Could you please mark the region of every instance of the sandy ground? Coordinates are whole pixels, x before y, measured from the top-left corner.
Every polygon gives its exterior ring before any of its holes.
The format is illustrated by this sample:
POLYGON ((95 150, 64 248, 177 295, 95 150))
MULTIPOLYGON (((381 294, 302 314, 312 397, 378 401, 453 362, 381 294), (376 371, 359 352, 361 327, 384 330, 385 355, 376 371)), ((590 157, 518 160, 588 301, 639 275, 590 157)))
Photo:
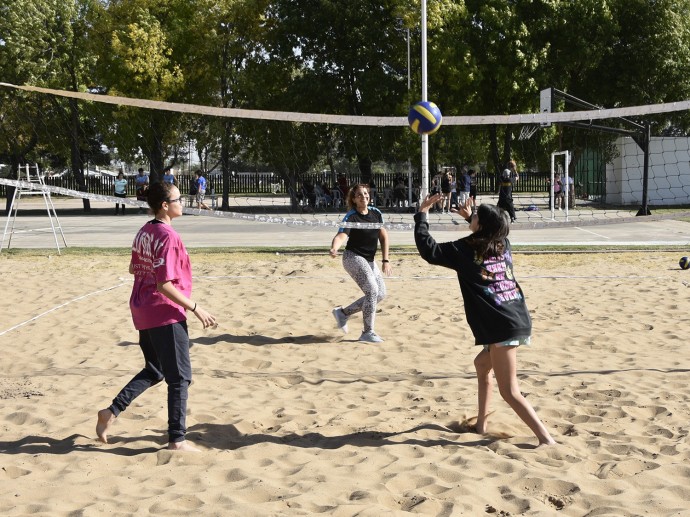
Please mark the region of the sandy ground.
POLYGON ((516 255, 516 274, 526 294, 534 322, 533 346, 518 351, 520 386, 559 444, 537 450, 535 437, 496 393, 488 435, 479 436, 457 425, 476 414, 476 384, 472 363, 476 351, 465 321, 457 281, 449 270, 429 266, 414 255, 391 257, 395 275, 387 280, 388 298, 379 305, 375 329, 386 341, 377 345, 358 342, 361 318, 353 317, 348 336, 337 331, 330 310, 351 301, 360 294, 338 261, 326 256, 194 253, 191 249, 195 278, 194 296, 220 319, 219 328, 205 331, 190 319, 194 376, 189 398, 188 438, 203 450, 200 454, 166 452, 166 389, 158 385, 141 396, 113 425, 110 445, 95 441, 96 415, 143 364, 127 305, 131 286, 126 255, 51 256, 36 254, 0 255, 4 294, 0 300, 0 348, 4 351, 0 379, 0 512, 4 515, 332 515, 461 515, 690 516, 690 382, 689 316, 690 271, 679 271, 676 254, 660 253, 557 255, 516 255))

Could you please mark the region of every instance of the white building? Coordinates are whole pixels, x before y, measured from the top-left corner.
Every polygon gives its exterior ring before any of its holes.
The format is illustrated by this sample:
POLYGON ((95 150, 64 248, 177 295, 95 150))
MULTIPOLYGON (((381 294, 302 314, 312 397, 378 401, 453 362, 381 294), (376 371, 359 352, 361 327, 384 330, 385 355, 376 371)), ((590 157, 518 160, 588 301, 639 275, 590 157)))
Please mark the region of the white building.
MULTIPOLYGON (((648 192, 648 205, 653 206, 690 204, 690 137, 652 137, 650 144, 648 192)), ((620 136, 615 142, 619 156, 606 166, 606 204, 635 205, 642 205, 644 154, 642 150, 632 138, 620 136)))

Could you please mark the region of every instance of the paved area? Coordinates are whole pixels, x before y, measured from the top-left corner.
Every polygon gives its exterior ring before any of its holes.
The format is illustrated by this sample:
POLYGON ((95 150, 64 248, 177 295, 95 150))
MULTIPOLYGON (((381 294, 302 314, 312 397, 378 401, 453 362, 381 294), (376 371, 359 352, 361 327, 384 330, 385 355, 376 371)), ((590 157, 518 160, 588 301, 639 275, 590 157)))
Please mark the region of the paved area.
MULTIPOLYGON (((294 224, 282 224, 205 216, 186 215, 174 221, 174 226, 182 236, 187 247, 328 247, 336 229, 334 226, 320 226, 319 221, 339 221, 343 214, 305 214, 294 224)), ((646 218, 642 220, 631 217, 614 224, 604 220, 589 224, 549 227, 550 213, 544 212, 538 217, 531 216, 530 221, 542 221, 538 224, 528 223, 516 224, 511 231, 511 240, 514 245, 548 245, 629 246, 650 245, 687 246, 690 253, 690 223, 671 219, 646 218)), ((137 214, 136 208, 128 208, 128 214, 115 216, 111 203, 91 201, 92 212, 86 215, 82 209, 82 201, 77 199, 55 199, 54 203, 68 247, 129 247, 136 232, 147 219, 147 214, 137 214)), ((42 197, 21 202, 11 243, 11 248, 55 248, 55 241, 42 197)), ((432 214, 432 233, 439 242, 453 240, 467 234, 467 224, 455 217, 454 222, 450 215, 432 214)), ((408 229, 392 229, 391 234, 392 245, 414 245, 412 231, 408 229)), ((412 214, 397 214, 391 214, 389 220, 399 222, 404 226, 413 222, 412 214)), ((294 217, 288 214, 272 214, 265 216, 275 219, 294 217)), ((0 232, 5 229, 7 218, 3 215, 0 219, 0 232)), ((7 247, 7 237, 3 244, 3 249, 7 247)))

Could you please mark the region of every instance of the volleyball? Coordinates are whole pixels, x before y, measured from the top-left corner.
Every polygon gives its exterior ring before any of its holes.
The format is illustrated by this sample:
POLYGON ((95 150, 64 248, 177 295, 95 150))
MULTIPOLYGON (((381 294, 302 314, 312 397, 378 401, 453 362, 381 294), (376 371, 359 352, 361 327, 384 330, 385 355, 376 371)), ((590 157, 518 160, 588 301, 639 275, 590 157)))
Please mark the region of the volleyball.
POLYGON ((408 115, 408 122, 413 132, 423 135, 429 135, 434 133, 440 128, 442 121, 442 115, 439 108, 433 102, 425 101, 420 101, 411 108, 408 115))
POLYGON ((679 261, 679 265, 681 269, 686 270, 690 268, 690 258, 686 256, 683 256, 679 261))

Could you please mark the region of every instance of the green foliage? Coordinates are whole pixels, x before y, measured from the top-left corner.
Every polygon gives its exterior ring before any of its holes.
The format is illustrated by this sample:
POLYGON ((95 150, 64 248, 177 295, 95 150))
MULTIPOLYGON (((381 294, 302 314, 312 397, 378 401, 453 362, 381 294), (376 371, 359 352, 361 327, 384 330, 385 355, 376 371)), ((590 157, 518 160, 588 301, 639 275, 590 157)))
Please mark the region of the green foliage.
MULTIPOLYGON (((0 47, 0 73, 4 80, 20 84, 25 83, 67 90, 83 91, 90 82, 96 57, 91 50, 88 37, 90 27, 99 6, 93 0, 75 0, 70 2, 43 0, 26 0, 21 2, 11 1, 3 4, 0 25, 3 43, 0 47)), ((42 98, 5 90, 0 95, 4 109, 0 114, 0 149, 13 165, 27 160, 56 165, 72 162, 75 172, 81 173, 82 160, 100 148, 99 142, 94 141, 92 134, 83 131, 83 124, 90 125, 80 115, 74 104, 63 100, 42 98)))
MULTIPOLYGON (((421 18, 418 0, 5 0, 0 3, 0 76, 3 81, 82 91, 94 87, 107 94, 226 107, 352 115, 404 116, 421 95, 421 18), (408 71, 413 81, 410 91, 407 85, 408 71)), ((688 99, 690 95, 690 0, 528 0, 438 0, 428 3, 428 97, 439 105, 444 115, 480 115, 537 112, 541 88, 554 87, 606 108, 688 99)), ((373 173, 377 162, 411 162, 419 167, 419 138, 408 131, 380 131, 376 137, 367 128, 273 123, 190 116, 152 110, 99 106, 97 117, 84 103, 75 117, 75 105, 0 89, 0 160, 49 160, 56 163, 98 159, 102 141, 127 161, 150 161, 153 176, 178 163, 181 151, 191 140, 207 169, 219 167, 227 174, 231 163, 252 163, 282 171, 287 180, 306 171, 344 164, 358 164, 364 174, 373 173)), ((591 144, 567 128, 540 130, 528 144, 514 141, 520 127, 445 127, 430 139, 431 166, 487 162, 489 171, 497 171, 510 156, 523 166, 543 168, 550 152, 567 143, 580 148, 591 144)), ((690 129, 690 120, 685 114, 658 118, 655 133, 684 134, 690 129)), ((607 138, 595 144, 605 151, 607 138)))

